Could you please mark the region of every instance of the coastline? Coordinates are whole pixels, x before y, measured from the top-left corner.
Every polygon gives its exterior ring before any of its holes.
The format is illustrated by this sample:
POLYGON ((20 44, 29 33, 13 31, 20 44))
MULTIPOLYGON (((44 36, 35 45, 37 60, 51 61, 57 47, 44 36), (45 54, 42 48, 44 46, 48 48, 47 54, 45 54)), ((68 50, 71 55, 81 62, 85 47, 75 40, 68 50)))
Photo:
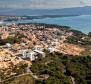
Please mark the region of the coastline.
POLYGON ((64 17, 58 18, 60 17, 56 18, 48 18, 48 17, 40 19, 39 18, 35 19, 24 19, 16 20, 12 19, 14 20, 11 19, 10 21, 4 21, 7 23, 17 23, 15 24, 22 23, 27 23, 25 24, 30 23, 38 23, 51 24, 56 24, 54 25, 58 24, 56 25, 62 25, 71 27, 73 29, 81 31, 87 34, 91 31, 90 26, 91 28, 90 20, 91 22, 91 15, 82 15, 78 16, 66 17, 64 17))

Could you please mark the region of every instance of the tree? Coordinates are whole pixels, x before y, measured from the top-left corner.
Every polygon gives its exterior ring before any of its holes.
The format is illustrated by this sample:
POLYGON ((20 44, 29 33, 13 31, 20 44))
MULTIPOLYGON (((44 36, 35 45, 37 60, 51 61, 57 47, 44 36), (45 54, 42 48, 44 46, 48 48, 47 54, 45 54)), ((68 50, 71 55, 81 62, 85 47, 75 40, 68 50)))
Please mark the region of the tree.
POLYGON ((88 35, 89 36, 91 37, 91 32, 89 32, 88 35))

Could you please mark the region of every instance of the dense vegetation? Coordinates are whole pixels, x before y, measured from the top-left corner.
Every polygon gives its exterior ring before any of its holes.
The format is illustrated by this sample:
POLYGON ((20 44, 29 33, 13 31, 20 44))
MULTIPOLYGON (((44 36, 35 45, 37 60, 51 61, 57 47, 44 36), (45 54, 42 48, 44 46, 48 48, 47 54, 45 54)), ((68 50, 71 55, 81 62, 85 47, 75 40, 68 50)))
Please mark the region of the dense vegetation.
MULTIPOLYGON (((31 77, 31 75, 28 74, 28 75, 21 76, 16 78, 13 78, 9 80, 4 82, 4 83, 2 83, 2 84, 34 84, 34 79, 31 77)), ((0 83, 1 84, 1 83, 0 83)))
POLYGON ((84 46, 86 46, 91 45, 91 34, 90 33, 87 35, 79 31, 75 30, 71 30, 73 33, 73 35, 68 37, 67 38, 66 42, 73 44, 84 46))
POLYGON ((72 84, 72 80, 71 78, 72 76, 75 80, 75 83, 78 84, 91 84, 91 57, 89 56, 84 56, 86 57, 80 56, 82 57, 74 56, 64 55, 56 52, 54 53, 49 53, 48 51, 44 51, 46 52, 46 58, 38 59, 37 60, 33 62, 31 69, 31 71, 37 75, 38 77, 42 77, 43 75, 47 76, 46 75, 50 76, 46 79, 42 80, 36 80, 35 78, 35 80, 30 76, 32 75, 28 75, 22 76, 18 78, 13 78, 5 82, 4 84, 72 84))
MULTIPOLYGON (((13 64, 12 67, 13 68, 6 70, 8 69, 6 69, 1 70, 0 68, 0 78, 2 81, 6 81, 4 82, 2 82, 2 84, 10 84, 10 80, 11 81, 15 79, 15 77, 17 77, 22 74, 26 72, 27 66, 28 65, 21 62, 20 63, 14 66, 13 64), (14 76, 13 73, 16 73, 14 76), (11 74, 12 71, 12 76, 11 74)), ((17 83, 16 82, 16 84, 17 84, 17 83)), ((0 83, 1 84, 1 82, 0 83)))
POLYGON ((39 84, 72 84, 71 78, 70 78, 71 76, 75 78, 75 80, 76 84, 91 84, 91 57, 88 56, 84 57, 70 56, 61 54, 54 52, 56 53, 51 54, 46 51, 47 55, 46 53, 47 57, 44 59, 40 59, 35 61, 35 63, 34 61, 32 66, 31 68, 32 72, 33 72, 38 75, 42 75, 45 74, 49 75, 49 78, 46 80, 42 81, 41 80, 39 84))

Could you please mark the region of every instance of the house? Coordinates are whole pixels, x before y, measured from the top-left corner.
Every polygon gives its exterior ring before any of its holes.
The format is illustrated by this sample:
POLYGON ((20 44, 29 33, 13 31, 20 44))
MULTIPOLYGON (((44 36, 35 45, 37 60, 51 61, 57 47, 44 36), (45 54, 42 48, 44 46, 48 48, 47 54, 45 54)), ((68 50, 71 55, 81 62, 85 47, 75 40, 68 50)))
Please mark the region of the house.
POLYGON ((32 51, 28 53, 27 54, 27 58, 28 58, 32 61, 34 61, 37 57, 36 58, 37 53, 32 51))
POLYGON ((33 51, 39 54, 44 58, 45 58, 45 53, 43 51, 37 50, 35 50, 33 51))
POLYGON ((43 51, 44 50, 41 46, 37 45, 34 47, 34 51, 35 50, 43 51))
POLYGON ((11 48, 12 46, 10 43, 6 43, 4 47, 7 48, 11 48))
POLYGON ((44 58, 45 57, 45 53, 39 50, 29 51, 31 50, 24 50, 20 53, 22 53, 22 58, 25 59, 31 59, 29 60, 33 61, 39 58, 44 58))
POLYGON ((57 50, 55 48, 49 47, 48 50, 50 53, 55 52, 57 50))
POLYGON ((29 60, 34 61, 36 58, 37 53, 33 51, 23 50, 22 53, 22 58, 25 59, 31 59, 29 60))

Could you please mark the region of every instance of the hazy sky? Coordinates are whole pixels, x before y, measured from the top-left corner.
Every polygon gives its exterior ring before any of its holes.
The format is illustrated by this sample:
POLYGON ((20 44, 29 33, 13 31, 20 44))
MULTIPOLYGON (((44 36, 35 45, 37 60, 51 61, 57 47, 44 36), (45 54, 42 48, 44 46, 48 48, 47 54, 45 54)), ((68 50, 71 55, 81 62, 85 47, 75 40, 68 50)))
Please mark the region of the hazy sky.
POLYGON ((58 9, 63 8, 76 7, 91 6, 91 0, 0 0, 0 8, 24 8, 39 9, 58 9))

